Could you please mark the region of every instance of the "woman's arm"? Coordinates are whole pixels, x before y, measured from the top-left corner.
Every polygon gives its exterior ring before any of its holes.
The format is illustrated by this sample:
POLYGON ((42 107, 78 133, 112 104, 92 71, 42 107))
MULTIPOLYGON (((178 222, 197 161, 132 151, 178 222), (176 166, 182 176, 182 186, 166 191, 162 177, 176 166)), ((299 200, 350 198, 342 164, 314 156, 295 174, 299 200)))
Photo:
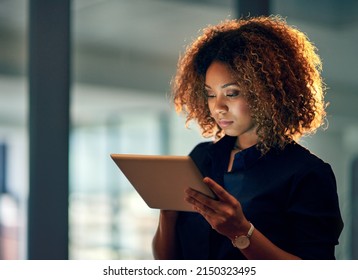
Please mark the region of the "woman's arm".
MULTIPOLYGON (((250 223, 245 217, 240 204, 237 200, 222 188, 221 186, 211 179, 206 177, 204 181, 213 191, 217 196, 219 200, 214 200, 192 189, 188 189, 186 200, 193 205, 194 209, 201 214, 216 231, 234 241, 235 236, 247 235, 250 228, 250 223)), ((300 259, 300 258, 281 249, 275 245, 258 230, 254 229, 253 233, 250 239, 250 246, 241 250, 247 259, 300 259)))
POLYGON ((271 260, 299 260, 300 258, 281 249, 275 245, 268 239, 259 231, 255 229, 250 239, 250 245, 248 248, 241 250, 247 259, 266 260, 264 259, 271 260))
POLYGON ((155 259, 176 259, 177 255, 177 248, 175 228, 178 212, 174 211, 164 210, 160 210, 159 222, 158 227, 153 239, 152 246, 153 255, 155 259))

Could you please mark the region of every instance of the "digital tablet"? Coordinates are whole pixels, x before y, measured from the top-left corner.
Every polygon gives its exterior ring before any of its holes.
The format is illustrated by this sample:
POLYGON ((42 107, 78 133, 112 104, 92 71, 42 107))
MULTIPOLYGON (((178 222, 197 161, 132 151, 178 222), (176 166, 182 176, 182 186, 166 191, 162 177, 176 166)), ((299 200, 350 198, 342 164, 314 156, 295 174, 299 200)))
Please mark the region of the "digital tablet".
POLYGON ((147 155, 117 154, 111 154, 111 157, 128 180, 150 208, 167 210, 188 211, 194 211, 189 203, 184 200, 184 190, 189 187, 197 190, 210 197, 214 198, 215 196, 208 186, 202 181, 203 177, 192 159, 188 156, 169 156, 147 155))

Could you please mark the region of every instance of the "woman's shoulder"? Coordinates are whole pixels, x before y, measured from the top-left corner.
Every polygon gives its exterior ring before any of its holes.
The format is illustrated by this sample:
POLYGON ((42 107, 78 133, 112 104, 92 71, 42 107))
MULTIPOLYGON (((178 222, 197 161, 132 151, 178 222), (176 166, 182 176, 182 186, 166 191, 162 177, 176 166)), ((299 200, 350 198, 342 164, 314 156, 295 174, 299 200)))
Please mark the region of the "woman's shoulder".
POLYGON ((322 159, 307 148, 296 142, 292 142, 292 143, 287 144, 285 148, 284 149, 288 156, 294 156, 299 160, 301 160, 307 163, 309 162, 313 164, 323 164, 325 163, 322 159))
POLYGON ((231 150, 233 146, 236 139, 236 137, 226 136, 223 137, 219 139, 220 140, 214 141, 215 140, 201 142, 196 145, 193 149, 190 154, 198 154, 203 155, 203 153, 211 155, 212 154, 213 155, 225 153, 231 150))
POLYGON ((325 172, 331 173, 332 169, 329 163, 326 162, 321 158, 312 152, 307 148, 295 142, 287 144, 283 151, 282 150, 281 159, 283 164, 289 164, 293 166, 295 170, 302 172, 308 172, 316 170, 317 171, 327 173, 325 172))
POLYGON ((207 176, 210 173, 208 173, 211 169, 210 151, 209 153, 210 148, 213 144, 213 142, 207 141, 206 142, 202 142, 196 145, 189 154, 189 155, 192 159, 203 175, 207 176))
POLYGON ((196 145, 193 149, 193 151, 195 150, 199 150, 206 149, 214 144, 214 142, 212 141, 203 141, 205 142, 201 142, 196 145))
POLYGON ((191 151, 189 154, 190 157, 194 158, 198 157, 202 157, 208 153, 208 151, 213 144, 213 142, 211 141, 204 141, 206 142, 201 142, 196 145, 191 151))

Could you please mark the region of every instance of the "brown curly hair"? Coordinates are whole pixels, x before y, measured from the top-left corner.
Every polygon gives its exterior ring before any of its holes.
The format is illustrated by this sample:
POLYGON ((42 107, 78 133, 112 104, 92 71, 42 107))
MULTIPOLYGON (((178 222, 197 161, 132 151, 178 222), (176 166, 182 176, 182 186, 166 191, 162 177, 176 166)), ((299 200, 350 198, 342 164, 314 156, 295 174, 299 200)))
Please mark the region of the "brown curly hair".
POLYGON ((263 154, 275 145, 282 148, 289 142, 299 139, 302 135, 315 132, 317 128, 322 125, 326 115, 324 98, 325 88, 321 75, 321 61, 314 46, 302 32, 288 25, 285 20, 278 16, 269 16, 225 21, 217 25, 205 28, 202 33, 186 50, 183 56, 179 59, 177 72, 172 82, 174 103, 177 112, 185 112, 187 125, 192 120, 196 120, 201 128, 203 136, 208 137, 216 136, 219 140, 224 134, 210 114, 204 87, 206 70, 214 60, 226 63, 232 70, 251 111, 252 118, 257 125, 257 132, 259 139, 259 147, 263 154))

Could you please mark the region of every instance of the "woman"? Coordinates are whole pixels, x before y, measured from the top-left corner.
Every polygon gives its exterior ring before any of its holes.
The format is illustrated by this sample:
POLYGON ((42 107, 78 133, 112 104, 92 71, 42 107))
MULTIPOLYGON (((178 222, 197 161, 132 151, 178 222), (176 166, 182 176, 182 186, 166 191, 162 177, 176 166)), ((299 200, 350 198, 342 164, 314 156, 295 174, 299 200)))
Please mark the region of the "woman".
POLYGON ((338 201, 335 178, 330 166, 295 142, 303 135, 314 132, 323 123, 325 116, 324 87, 320 74, 321 62, 314 47, 303 33, 289 26, 279 17, 270 16, 227 21, 215 26, 209 26, 188 48, 179 62, 177 74, 173 82, 174 101, 177 111, 184 111, 187 115, 187 121, 196 120, 201 128, 204 136, 216 136, 215 141, 202 143, 195 147, 190 155, 204 176, 204 180, 217 196, 217 200, 211 199, 191 189, 186 190, 186 200, 192 204, 194 212, 161 211, 158 229, 153 240, 153 255, 159 259, 335 259, 334 250, 343 227, 338 201))

